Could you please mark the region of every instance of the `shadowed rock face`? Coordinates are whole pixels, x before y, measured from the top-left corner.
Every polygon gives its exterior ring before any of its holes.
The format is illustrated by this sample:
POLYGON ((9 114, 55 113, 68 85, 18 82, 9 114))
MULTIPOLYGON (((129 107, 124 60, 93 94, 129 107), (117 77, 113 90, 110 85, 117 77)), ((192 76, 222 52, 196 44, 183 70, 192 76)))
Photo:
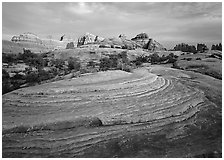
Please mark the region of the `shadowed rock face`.
POLYGON ((75 79, 65 80, 17 90, 7 94, 3 95, 2 100, 3 151, 3 157, 192 157, 200 155, 211 155, 220 156, 221 150, 221 81, 195 73, 188 72, 155 66, 151 67, 138 69, 131 73, 120 71, 109 71, 92 74, 75 79))

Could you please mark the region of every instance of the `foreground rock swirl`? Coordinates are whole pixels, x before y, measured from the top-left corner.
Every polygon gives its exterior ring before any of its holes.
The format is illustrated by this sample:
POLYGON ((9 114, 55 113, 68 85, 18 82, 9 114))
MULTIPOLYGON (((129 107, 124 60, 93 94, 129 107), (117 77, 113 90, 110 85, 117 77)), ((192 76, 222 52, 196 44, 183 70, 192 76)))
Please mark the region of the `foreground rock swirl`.
POLYGON ((7 94, 3 96, 3 157, 220 157, 221 155, 221 89, 221 81, 195 73, 160 67, 155 67, 143 68, 134 70, 134 74, 121 71, 112 71, 102 72, 86 75, 76 79, 64 80, 32 87, 20 89, 7 94))

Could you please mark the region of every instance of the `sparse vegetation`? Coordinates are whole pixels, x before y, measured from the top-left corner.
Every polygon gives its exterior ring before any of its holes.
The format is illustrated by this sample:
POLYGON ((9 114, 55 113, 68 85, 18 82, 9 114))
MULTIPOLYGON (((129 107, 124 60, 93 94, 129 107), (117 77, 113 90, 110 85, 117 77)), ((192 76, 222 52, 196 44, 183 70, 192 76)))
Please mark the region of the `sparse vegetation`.
POLYGON ((100 65, 99 63, 100 69, 100 70, 105 71, 111 69, 117 69, 129 72, 131 72, 132 69, 131 68, 130 63, 127 57, 127 52, 124 51, 119 54, 113 54, 109 55, 109 59, 108 57, 101 58, 100 61, 100 65))
POLYGON ((176 45, 174 48, 175 51, 179 51, 186 52, 196 53, 197 51, 195 46, 194 45, 190 45, 183 43, 176 45))
POLYGON ((168 56, 164 56, 164 54, 161 58, 157 53, 153 53, 152 55, 146 56, 140 56, 136 58, 137 59, 132 62, 133 63, 137 66, 139 66, 143 63, 151 63, 152 65, 155 64, 162 64, 173 63, 177 60, 178 56, 177 56, 172 53, 171 52, 168 56))
POLYGON ((204 52, 208 50, 209 50, 205 44, 197 44, 197 52, 203 53, 204 52))
POLYGON ((222 51, 222 44, 220 43, 215 45, 214 44, 212 45, 211 50, 217 50, 222 51))
POLYGON ((70 70, 79 71, 81 67, 81 65, 78 58, 70 57, 68 60, 68 69, 70 70))
POLYGON ((43 81, 51 79, 58 75, 64 75, 73 72, 79 71, 81 69, 81 65, 79 59, 77 58, 70 57, 67 62, 67 64, 64 63, 67 61, 60 59, 55 59, 53 58, 49 59, 45 53, 39 55, 33 53, 29 50, 24 49, 24 53, 22 54, 15 55, 11 54, 4 54, 3 52, 3 62, 10 66, 12 66, 17 63, 26 66, 27 64, 28 68, 21 68, 21 71, 14 72, 14 76, 10 77, 7 71, 8 68, 6 67, 3 72, 4 72, 3 95, 4 94, 10 91, 20 88, 23 84, 27 83, 31 85, 42 82, 43 81), (45 67, 49 67, 46 70, 45 67))

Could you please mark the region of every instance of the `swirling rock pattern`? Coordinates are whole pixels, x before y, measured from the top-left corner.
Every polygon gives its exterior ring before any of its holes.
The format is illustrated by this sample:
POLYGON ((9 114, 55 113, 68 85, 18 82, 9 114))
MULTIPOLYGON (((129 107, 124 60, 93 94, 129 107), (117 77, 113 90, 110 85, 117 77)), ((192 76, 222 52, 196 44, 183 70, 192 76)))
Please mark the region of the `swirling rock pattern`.
POLYGON ((92 74, 75 79, 65 80, 17 90, 3 96, 3 157, 190 157, 203 154, 207 147, 213 147, 212 152, 221 152, 218 140, 208 141, 198 144, 194 144, 201 140, 199 136, 196 142, 194 134, 199 133, 197 129, 201 127, 201 121, 207 125, 211 125, 211 120, 206 117, 206 119, 200 118, 200 114, 209 108, 218 108, 217 104, 209 101, 204 92, 199 88, 184 83, 180 79, 190 80, 190 76, 180 71, 160 67, 161 68, 153 68, 136 69, 133 74, 121 71, 109 71, 92 74), (158 74, 158 70, 161 71, 162 75, 158 74), (194 127, 194 132, 190 129, 194 127), (190 145, 184 145, 190 143, 190 145))

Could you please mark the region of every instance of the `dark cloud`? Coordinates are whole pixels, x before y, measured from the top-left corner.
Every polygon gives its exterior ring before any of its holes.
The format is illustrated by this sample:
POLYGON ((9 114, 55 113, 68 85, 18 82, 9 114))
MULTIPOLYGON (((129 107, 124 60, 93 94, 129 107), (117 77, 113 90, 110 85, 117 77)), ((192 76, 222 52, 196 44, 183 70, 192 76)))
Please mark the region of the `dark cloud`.
POLYGON ((2 15, 3 38, 29 31, 33 32, 41 36, 45 37, 50 34, 54 37, 58 37, 62 34, 69 34, 73 37, 77 37, 86 32, 91 32, 98 35, 108 37, 113 36, 117 36, 121 33, 126 34, 130 38, 131 38, 140 32, 146 32, 152 37, 164 43, 168 46, 174 42, 209 42, 209 43, 221 41, 222 21, 222 7, 221 2, 214 3, 183 3, 165 2, 167 3, 128 2, 113 2, 77 3, 48 2, 50 3, 27 3, 3 2, 2 15))

